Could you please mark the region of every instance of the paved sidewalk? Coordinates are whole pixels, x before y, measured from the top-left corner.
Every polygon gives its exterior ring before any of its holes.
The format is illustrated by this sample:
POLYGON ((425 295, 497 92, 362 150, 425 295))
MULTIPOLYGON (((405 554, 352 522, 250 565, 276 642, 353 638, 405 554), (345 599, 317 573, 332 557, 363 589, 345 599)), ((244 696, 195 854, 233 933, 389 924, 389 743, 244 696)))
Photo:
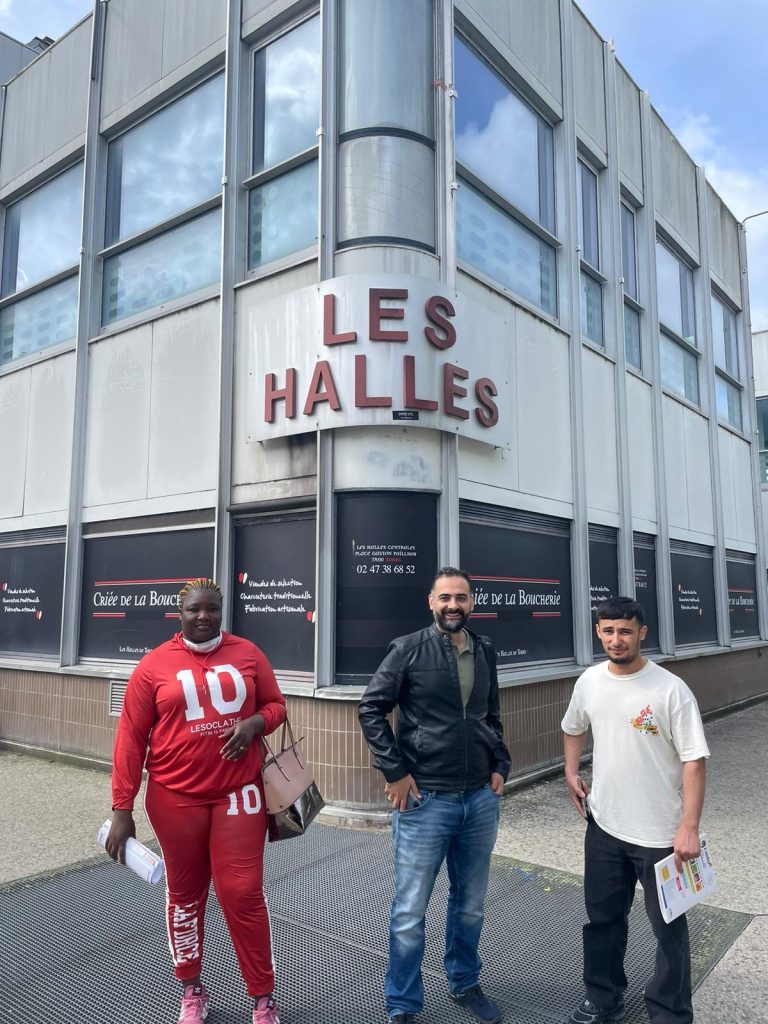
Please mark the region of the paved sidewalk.
MULTIPOLYGON (((766 786, 768 779, 768 701, 708 723, 707 734, 712 752, 704 826, 717 859, 720 889, 708 902, 722 908, 757 915, 694 995, 697 1024, 768 1024, 768 879, 764 853, 768 840, 766 786)), ((103 773, 0 751, 0 885, 45 872, 57 872, 99 856, 95 835, 102 821, 110 815, 109 778, 103 773)), ((497 854, 581 874, 583 824, 569 803, 560 777, 508 795, 504 800, 497 854)), ((152 834, 143 814, 137 813, 138 838, 149 839, 152 834)), ((574 950, 574 969, 579 972, 580 954, 574 950)))

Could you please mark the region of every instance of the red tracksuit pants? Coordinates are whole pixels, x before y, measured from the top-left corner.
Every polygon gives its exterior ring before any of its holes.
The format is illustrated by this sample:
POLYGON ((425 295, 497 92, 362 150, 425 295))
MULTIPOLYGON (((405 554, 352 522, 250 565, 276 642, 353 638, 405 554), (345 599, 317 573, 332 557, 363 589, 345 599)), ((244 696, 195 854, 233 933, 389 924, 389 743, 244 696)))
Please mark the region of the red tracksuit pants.
POLYGON ((266 815, 261 777, 255 782, 213 801, 188 796, 168 789, 151 780, 147 784, 145 805, 148 817, 159 842, 165 863, 167 894, 167 928, 176 977, 183 981, 197 977, 202 969, 205 908, 211 879, 221 907, 249 996, 263 996, 273 992, 274 979, 269 918, 263 892, 263 858, 266 830, 266 815))

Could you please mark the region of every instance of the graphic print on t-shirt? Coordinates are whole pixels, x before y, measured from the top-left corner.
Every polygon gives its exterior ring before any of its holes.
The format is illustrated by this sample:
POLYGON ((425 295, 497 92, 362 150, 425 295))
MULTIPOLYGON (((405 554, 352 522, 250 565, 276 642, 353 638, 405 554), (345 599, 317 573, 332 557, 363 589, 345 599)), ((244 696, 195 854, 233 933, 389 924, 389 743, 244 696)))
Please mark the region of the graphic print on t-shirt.
POLYGON ((651 735, 658 735, 658 728, 654 721, 653 712, 650 705, 646 705, 637 717, 629 720, 634 728, 643 733, 651 735))

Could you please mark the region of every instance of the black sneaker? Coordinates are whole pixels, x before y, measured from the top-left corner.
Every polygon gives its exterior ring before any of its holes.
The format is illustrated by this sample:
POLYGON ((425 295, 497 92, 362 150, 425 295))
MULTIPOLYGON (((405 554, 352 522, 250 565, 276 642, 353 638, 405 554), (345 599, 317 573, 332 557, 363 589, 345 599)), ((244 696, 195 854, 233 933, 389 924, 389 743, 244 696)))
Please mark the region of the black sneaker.
POLYGON ((579 1007, 573 1011, 567 1024, 617 1024, 625 1018, 626 1010, 623 998, 612 1008, 600 1008, 586 998, 579 1007))
POLYGON ((502 1012, 498 1005, 484 995, 480 986, 476 985, 460 993, 451 993, 452 1000, 462 1006, 477 1019, 487 1024, 497 1024, 502 1018, 502 1012))

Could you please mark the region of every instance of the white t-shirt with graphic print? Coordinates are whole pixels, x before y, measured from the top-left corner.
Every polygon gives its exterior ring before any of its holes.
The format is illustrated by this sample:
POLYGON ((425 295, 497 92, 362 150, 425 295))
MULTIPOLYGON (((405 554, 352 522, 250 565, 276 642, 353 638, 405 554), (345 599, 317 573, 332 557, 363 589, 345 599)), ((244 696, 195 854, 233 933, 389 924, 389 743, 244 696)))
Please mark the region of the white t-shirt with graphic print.
POLYGON ((563 732, 572 735, 582 735, 591 725, 593 736, 593 780, 589 800, 590 812, 601 829, 620 839, 640 846, 661 848, 671 846, 680 823, 682 806, 682 763, 709 756, 698 705, 691 691, 681 679, 649 660, 640 671, 629 675, 616 675, 608 671, 609 662, 602 662, 587 669, 576 682, 571 701, 562 723, 563 732))

